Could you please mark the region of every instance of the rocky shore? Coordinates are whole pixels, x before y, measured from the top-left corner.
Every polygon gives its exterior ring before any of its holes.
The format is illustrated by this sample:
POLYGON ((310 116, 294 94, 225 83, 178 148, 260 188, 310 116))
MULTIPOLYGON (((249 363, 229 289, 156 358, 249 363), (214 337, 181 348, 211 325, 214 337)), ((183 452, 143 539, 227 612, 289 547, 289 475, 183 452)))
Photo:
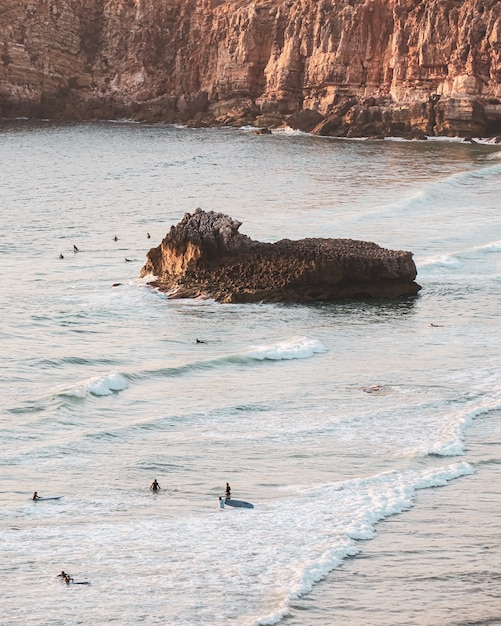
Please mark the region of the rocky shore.
POLYGON ((448 135, 466 137, 501 137, 501 6, 498 0, 263 0, 250 3, 239 0, 173 0, 164 3, 151 0, 49 0, 26 2, 3 0, 0 12, 0 118, 24 117, 69 120, 129 119, 145 122, 183 123, 189 126, 248 125, 268 129, 286 125, 319 135, 361 137, 448 135))
POLYGON ((416 268, 410 252, 384 249, 374 243, 347 239, 326 239, 312 238, 295 241, 284 239, 274 243, 265 243, 253 240, 238 232, 241 223, 224 214, 198 209, 192 214, 186 213, 181 221, 171 229, 159 246, 148 251, 147 262, 140 273, 142 277, 152 275, 156 278, 150 284, 174 298, 208 297, 226 303, 261 302, 292 302, 303 303, 351 298, 395 298, 415 295, 421 287, 415 282, 416 268))

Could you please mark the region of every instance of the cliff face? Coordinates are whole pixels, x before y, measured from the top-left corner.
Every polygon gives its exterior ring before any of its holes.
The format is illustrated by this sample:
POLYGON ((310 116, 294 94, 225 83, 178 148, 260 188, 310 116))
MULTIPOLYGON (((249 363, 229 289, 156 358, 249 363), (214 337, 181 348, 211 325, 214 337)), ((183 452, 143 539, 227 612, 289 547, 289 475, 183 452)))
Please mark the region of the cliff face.
POLYGON ((371 242, 342 239, 305 239, 297 241, 282 240, 272 244, 255 241, 237 231, 242 224, 221 213, 207 212, 197 209, 194 214, 187 213, 177 225, 172 227, 160 245, 148 251, 148 260, 141 272, 141 276, 155 275, 156 279, 151 284, 175 298, 196 297, 210 297, 222 302, 301 302, 330 301, 342 298, 392 298, 415 295, 421 287, 415 283, 416 269, 411 252, 386 250, 371 242))
POLYGON ((284 123, 320 134, 341 135, 414 134, 501 135, 501 2, 497 0, 264 0, 251 3, 235 0, 3 0, 0 9, 0 114, 5 117, 27 116, 72 119, 130 118, 147 121, 186 122, 192 125, 249 123, 271 127, 284 123))

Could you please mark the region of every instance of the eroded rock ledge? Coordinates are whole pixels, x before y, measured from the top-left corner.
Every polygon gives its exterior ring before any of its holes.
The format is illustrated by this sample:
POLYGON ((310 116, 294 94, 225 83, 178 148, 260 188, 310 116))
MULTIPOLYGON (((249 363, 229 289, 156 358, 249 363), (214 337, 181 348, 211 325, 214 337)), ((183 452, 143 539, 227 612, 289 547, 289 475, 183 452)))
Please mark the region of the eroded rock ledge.
POLYGON ((416 269, 411 252, 385 249, 374 243, 347 239, 332 239, 310 238, 294 241, 284 239, 274 243, 266 243, 253 240, 239 232, 241 223, 224 214, 198 209, 192 214, 187 213, 177 225, 172 227, 160 245, 147 253, 147 262, 140 273, 142 277, 153 275, 157 278, 150 284, 176 298, 209 297, 224 303, 263 302, 298 302, 331 301, 346 298, 395 298, 415 295, 421 288, 415 281, 416 269))

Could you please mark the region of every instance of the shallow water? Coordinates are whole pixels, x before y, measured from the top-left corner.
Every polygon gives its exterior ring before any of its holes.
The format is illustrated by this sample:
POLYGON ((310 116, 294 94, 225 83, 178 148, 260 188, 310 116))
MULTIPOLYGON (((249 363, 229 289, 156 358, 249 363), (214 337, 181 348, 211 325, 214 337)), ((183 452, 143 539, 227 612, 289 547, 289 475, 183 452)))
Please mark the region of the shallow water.
MULTIPOLYGON (((3 368, 0 423, 0 527, 5 559, 0 568, 3 591, 0 608, 7 624, 266 624, 276 623, 291 611, 290 623, 330 622, 398 624, 397 609, 447 589, 447 578, 417 586, 411 599, 402 591, 393 596, 394 616, 365 622, 364 586, 337 603, 354 569, 377 590, 409 579, 409 570, 433 563, 429 545, 435 545, 442 559, 457 558, 451 540, 438 532, 431 541, 429 528, 446 528, 452 492, 460 492, 472 543, 484 541, 483 523, 494 524, 495 509, 478 520, 469 508, 470 494, 491 488, 484 481, 499 478, 480 463, 478 450, 500 429, 499 306, 501 231, 499 216, 500 147, 446 142, 337 141, 284 132, 258 137, 249 130, 196 130, 127 124, 62 125, 6 123, 0 129, 2 209, 0 252, 5 270, 0 302, 3 368), (422 290, 416 299, 385 303, 346 302, 318 305, 221 305, 208 301, 171 301, 137 278, 149 247, 158 245, 172 224, 197 207, 222 211, 243 222, 240 232, 265 241, 309 236, 361 238, 414 253, 422 290), (254 510, 218 510, 217 501, 229 480, 233 497, 254 502, 254 510), (54 576, 62 569, 91 586, 64 586, 54 576), (381 566, 386 548, 380 537, 395 544, 390 567, 381 566), (60 501, 30 502, 35 489, 42 495, 64 494, 60 501), (155 477, 163 489, 155 496, 147 489, 155 477)), ((492 441, 490 466, 500 462, 499 447, 492 441)), ((485 615, 495 615, 495 607, 484 599, 485 615)))

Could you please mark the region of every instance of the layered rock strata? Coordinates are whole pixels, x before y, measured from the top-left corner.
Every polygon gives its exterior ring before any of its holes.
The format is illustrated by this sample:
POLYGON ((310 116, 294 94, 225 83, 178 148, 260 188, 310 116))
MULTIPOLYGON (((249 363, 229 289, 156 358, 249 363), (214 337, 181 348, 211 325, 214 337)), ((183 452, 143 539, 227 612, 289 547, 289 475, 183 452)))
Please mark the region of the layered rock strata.
POLYGON ((127 118, 150 122, 182 122, 192 126, 226 124, 253 124, 267 129, 285 124, 316 134, 341 136, 384 135, 420 136, 427 135, 501 136, 501 2, 497 0, 256 0, 73 0, 2 0, 0 11, 0 116, 69 119, 106 119, 127 118))
POLYGON ((150 284, 174 298, 209 297, 224 303, 263 302, 292 302, 303 303, 351 298, 393 298, 415 295, 421 287, 415 283, 416 269, 410 252, 384 249, 374 243, 345 239, 325 239, 311 238, 294 241, 284 239, 275 243, 266 243, 253 240, 239 232, 241 223, 222 213, 208 212, 198 209, 192 214, 186 213, 181 221, 171 229, 159 246, 148 251, 147 262, 140 273, 142 277, 152 275, 156 278, 150 284))

